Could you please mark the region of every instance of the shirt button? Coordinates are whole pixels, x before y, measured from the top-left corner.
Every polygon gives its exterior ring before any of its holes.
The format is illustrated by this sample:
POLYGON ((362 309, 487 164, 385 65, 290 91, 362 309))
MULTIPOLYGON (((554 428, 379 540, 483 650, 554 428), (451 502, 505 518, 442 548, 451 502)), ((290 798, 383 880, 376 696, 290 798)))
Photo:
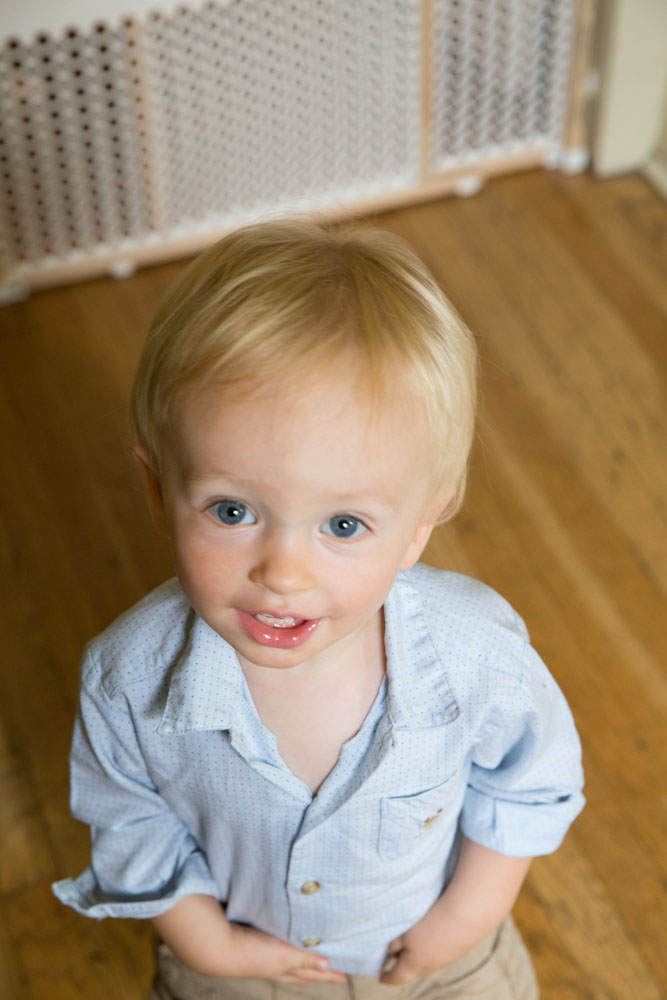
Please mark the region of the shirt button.
POLYGON ((305 895, 313 895, 320 891, 321 887, 317 881, 313 880, 307 880, 301 887, 301 893, 305 895))
POLYGON ((321 943, 321 939, 318 937, 310 937, 302 941, 303 947, 307 948, 311 948, 316 946, 321 943))

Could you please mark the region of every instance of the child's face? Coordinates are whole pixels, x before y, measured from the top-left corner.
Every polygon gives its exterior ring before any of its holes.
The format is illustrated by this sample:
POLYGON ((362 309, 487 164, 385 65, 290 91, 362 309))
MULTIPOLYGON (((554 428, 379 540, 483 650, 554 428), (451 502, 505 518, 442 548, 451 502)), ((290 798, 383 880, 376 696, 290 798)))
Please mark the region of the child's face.
POLYGON ((159 477, 145 464, 154 513, 171 538, 180 582, 197 613, 236 650, 241 659, 263 667, 290 668, 308 661, 351 654, 377 625, 383 603, 399 570, 416 562, 429 536, 438 508, 427 510, 429 479, 428 433, 416 407, 397 403, 371 421, 361 393, 345 376, 332 375, 295 393, 294 386, 263 386, 251 395, 236 396, 214 384, 187 395, 178 409, 175 429, 161 455, 159 477))

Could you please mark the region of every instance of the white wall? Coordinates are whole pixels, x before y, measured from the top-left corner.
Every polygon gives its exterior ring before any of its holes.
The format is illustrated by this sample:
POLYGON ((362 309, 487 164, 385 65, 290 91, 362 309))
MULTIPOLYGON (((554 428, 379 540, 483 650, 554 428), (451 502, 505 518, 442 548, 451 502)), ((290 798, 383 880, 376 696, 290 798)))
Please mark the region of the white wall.
POLYGON ((663 132, 667 107, 667 0, 601 0, 602 33, 600 49, 601 90, 597 109, 593 151, 593 161, 596 172, 603 175, 630 171, 643 167, 650 158, 663 132))
MULTIPOLYGON (((178 4, 169 0, 0 0, 0 42, 10 37, 18 37, 25 41, 31 41, 35 35, 41 31, 57 36, 66 29, 73 27, 86 31, 97 21, 101 20, 112 26, 124 17, 131 16, 142 18, 151 10, 172 11, 178 4)), ((190 2, 189 7, 196 7, 200 4, 190 2)))

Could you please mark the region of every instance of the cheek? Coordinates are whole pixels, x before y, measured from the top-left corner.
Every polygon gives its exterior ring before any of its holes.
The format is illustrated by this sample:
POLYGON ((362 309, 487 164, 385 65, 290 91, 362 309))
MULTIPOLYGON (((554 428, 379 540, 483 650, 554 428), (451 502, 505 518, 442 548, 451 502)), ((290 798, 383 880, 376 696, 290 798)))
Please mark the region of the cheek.
POLYGON ((341 572, 337 575, 336 588, 340 602, 345 604, 347 610, 353 613, 356 609, 362 614, 371 608, 375 610, 380 608, 393 584, 395 579, 397 567, 394 560, 389 559, 370 562, 361 562, 350 568, 350 572, 341 572))
POLYGON ((178 575, 186 593, 192 598, 206 599, 225 592, 238 573, 243 560, 242 554, 233 546, 212 545, 209 539, 201 537, 196 531, 178 530, 173 537, 175 562, 178 575))

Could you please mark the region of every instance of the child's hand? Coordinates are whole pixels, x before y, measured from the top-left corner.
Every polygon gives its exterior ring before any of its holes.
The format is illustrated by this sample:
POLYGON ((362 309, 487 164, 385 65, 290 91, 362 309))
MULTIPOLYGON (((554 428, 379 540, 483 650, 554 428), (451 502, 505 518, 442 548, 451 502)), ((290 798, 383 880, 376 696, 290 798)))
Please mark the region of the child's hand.
POLYGON ((416 926, 389 945, 387 955, 387 970, 381 974, 379 981, 387 985, 404 985, 416 978, 444 968, 448 962, 440 957, 439 950, 429 947, 428 942, 421 939, 416 926))
POLYGON ((453 921, 441 921, 436 925, 431 912, 424 918, 389 945, 387 956, 387 971, 381 974, 380 981, 387 985, 402 985, 410 982, 414 979, 443 969, 469 952, 485 936, 485 932, 455 924, 453 921))
POLYGON ((231 941, 231 951, 234 956, 234 966, 238 965, 238 971, 231 971, 227 974, 232 977, 241 977, 264 978, 279 982, 305 985, 312 982, 331 982, 344 983, 346 979, 345 975, 330 969, 328 959, 321 955, 292 945, 278 938, 248 926, 230 923, 231 941))

